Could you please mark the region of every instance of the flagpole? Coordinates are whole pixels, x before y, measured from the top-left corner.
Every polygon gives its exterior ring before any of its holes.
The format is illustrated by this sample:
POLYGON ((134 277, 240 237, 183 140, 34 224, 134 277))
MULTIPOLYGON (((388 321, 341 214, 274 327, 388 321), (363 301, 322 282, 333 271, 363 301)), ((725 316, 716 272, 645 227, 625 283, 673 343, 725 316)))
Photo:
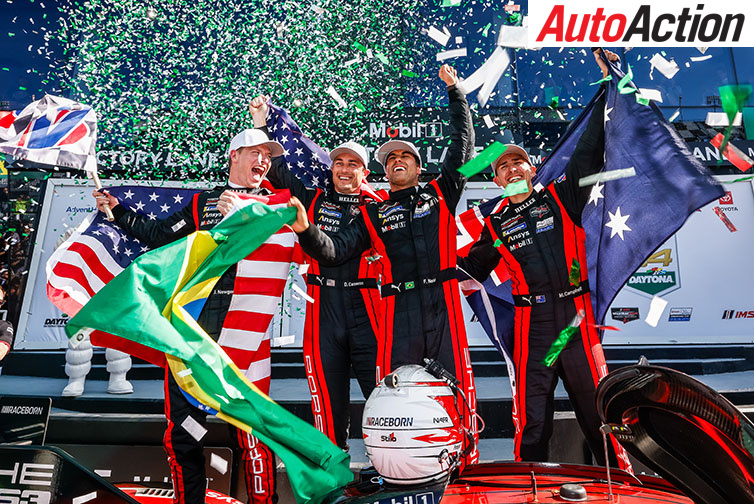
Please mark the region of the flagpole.
MULTIPOLYGON (((95 185, 95 187, 98 191, 102 191, 102 185, 96 170, 88 171, 95 185)), ((114 222, 114 216, 110 207, 108 203, 103 204, 103 209, 106 215, 109 222, 114 222)))

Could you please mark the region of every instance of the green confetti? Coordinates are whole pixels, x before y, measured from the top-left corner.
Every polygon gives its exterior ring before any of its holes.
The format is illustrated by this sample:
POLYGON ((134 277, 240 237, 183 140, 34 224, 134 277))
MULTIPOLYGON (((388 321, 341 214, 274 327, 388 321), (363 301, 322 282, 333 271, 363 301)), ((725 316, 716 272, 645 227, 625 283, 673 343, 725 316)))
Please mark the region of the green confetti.
POLYGON ((738 112, 742 110, 747 101, 752 94, 752 85, 727 85, 725 86, 720 86, 719 91, 722 104, 722 107, 728 118, 730 123, 732 124, 738 112))
POLYGON ((499 239, 498 239, 494 242, 493 246, 496 248, 500 247, 501 246, 503 242, 499 239))
POLYGON ((579 286, 581 281, 580 278, 581 274, 579 261, 575 258, 573 258, 570 270, 569 277, 570 284, 574 286, 579 286))
POLYGON ((489 29, 490 29, 491 25, 491 23, 489 23, 483 28, 482 33, 483 37, 487 37, 489 29))
POLYGON ((621 95, 622 94, 626 94, 635 93, 637 90, 633 85, 632 81, 633 77, 632 70, 629 63, 627 63, 628 72, 624 76, 619 82, 617 87, 621 95))
POLYGON ((548 367, 552 367, 555 362, 565 347, 572 338, 574 334, 578 331, 578 327, 569 326, 561 331, 559 335, 553 343, 547 353, 542 363, 548 367))
POLYGON ((650 99, 642 96, 638 93, 635 94, 636 102, 644 106, 648 106, 650 102, 650 99))
POLYGON ((419 74, 413 72, 408 70, 402 70, 402 76, 412 78, 419 77, 419 74))
POLYGON ((591 86, 598 85, 602 83, 608 81, 610 81, 614 78, 613 77, 612 75, 608 75, 608 76, 595 82, 588 84, 591 86))
MULTIPOLYGON (((725 86, 720 86, 719 89, 722 107, 729 120, 729 125, 725 132, 723 140, 720 147, 720 152, 725 152, 731 134, 734 126, 733 125, 736 116, 742 109, 746 102, 750 97, 752 93, 752 85, 727 85, 725 86)), ((720 156, 716 164, 720 165, 723 161, 723 156, 720 156)))
POLYGON ((749 181, 754 180, 754 176, 748 176, 750 177, 745 177, 733 180, 734 181, 727 182, 728 184, 732 183, 745 182, 749 181))
POLYGON ((355 108, 360 112, 364 112, 366 111, 366 107, 359 101, 357 101, 353 103, 354 107, 355 108))
POLYGON ((742 113, 742 117, 747 140, 751 140, 754 139, 754 107, 744 107, 742 113))
POLYGON ((508 184, 505 188, 503 193, 503 197, 508 197, 520 194, 525 194, 530 191, 529 182, 525 180, 520 180, 520 181, 508 184))
POLYGON ((505 145, 497 141, 495 141, 476 156, 459 168, 458 170, 463 176, 470 177, 482 171, 504 153, 507 148, 505 145))

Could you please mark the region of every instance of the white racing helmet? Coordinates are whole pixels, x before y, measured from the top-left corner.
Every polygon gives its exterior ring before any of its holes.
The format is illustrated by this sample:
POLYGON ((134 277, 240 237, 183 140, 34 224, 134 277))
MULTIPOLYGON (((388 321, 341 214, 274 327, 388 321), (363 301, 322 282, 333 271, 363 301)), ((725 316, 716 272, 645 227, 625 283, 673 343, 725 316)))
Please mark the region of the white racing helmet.
POLYGON ((453 468, 454 461, 459 457, 462 449, 463 433, 453 391, 445 382, 435 377, 419 365, 407 365, 399 368, 385 378, 375 389, 366 402, 363 415, 362 428, 367 455, 378 473, 389 483, 403 485, 421 484, 441 479, 453 468))

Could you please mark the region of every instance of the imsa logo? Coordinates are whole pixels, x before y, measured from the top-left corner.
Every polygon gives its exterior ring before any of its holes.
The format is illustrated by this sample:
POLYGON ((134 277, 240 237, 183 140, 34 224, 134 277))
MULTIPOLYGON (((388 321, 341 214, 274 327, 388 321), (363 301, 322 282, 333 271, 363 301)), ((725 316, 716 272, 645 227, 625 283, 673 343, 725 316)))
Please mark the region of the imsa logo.
POLYGON ((729 310, 724 310, 722 316, 722 320, 742 319, 754 319, 754 310, 748 310, 740 311, 731 309, 729 310))

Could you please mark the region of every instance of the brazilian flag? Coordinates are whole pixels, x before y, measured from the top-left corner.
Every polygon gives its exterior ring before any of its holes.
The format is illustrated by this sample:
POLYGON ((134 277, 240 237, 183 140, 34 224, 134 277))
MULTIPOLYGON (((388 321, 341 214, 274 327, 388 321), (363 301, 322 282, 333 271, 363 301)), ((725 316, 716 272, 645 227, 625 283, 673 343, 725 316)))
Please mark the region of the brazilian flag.
POLYGON ((273 209, 259 202, 253 202, 231 214, 211 230, 195 232, 182 239, 139 256, 129 267, 103 287, 66 325, 67 336, 79 341, 95 331, 106 332, 111 346, 168 366, 183 390, 217 416, 259 438, 277 454, 285 465, 297 503, 318 503, 353 480, 349 465, 350 457, 315 428, 278 405, 249 382, 221 348, 197 323, 191 313, 197 313, 221 275, 229 268, 247 256, 284 225, 295 220, 295 208, 273 209))

